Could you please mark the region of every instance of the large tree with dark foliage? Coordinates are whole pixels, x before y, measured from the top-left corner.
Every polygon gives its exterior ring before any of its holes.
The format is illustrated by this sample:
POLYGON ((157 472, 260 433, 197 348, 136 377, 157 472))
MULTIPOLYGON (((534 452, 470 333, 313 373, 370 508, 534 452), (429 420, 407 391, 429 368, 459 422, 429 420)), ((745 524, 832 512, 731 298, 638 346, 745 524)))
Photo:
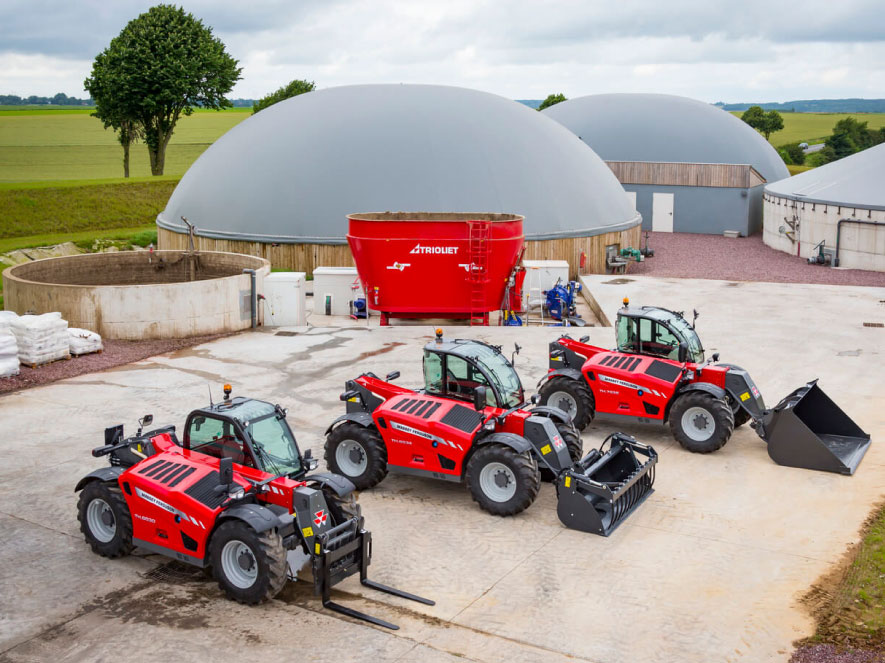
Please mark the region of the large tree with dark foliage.
POLYGON ((83 84, 96 101, 96 115, 108 126, 119 128, 122 120, 140 128, 149 152, 152 175, 163 175, 166 150, 180 116, 192 114, 195 107, 222 109, 232 105, 225 97, 240 77, 238 62, 225 51, 224 45, 202 21, 178 7, 160 4, 132 20, 95 60, 91 75, 83 84))

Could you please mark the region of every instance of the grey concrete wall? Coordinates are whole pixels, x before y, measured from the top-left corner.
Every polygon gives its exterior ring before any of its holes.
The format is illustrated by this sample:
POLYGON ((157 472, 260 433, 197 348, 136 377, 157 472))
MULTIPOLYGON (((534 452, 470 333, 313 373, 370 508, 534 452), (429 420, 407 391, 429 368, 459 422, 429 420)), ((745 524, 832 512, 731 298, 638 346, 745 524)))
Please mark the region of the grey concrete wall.
POLYGON ((726 230, 739 230, 743 236, 761 228, 761 199, 762 187, 755 187, 759 191, 733 188, 623 184, 624 190, 636 192, 636 208, 642 216, 642 230, 651 230, 653 213, 653 193, 674 193, 674 232, 682 232, 712 234, 721 234, 726 230), (754 203, 754 210, 751 214, 751 203, 754 203), (753 214, 757 215, 753 221, 753 214))
MULTIPOLYGON (((250 292, 250 275, 241 273, 243 268, 256 269, 258 293, 262 291, 263 279, 270 271, 270 263, 262 258, 236 254, 200 252, 200 259, 209 272, 223 272, 231 275, 188 282, 173 282, 127 285, 64 284, 66 276, 76 281, 90 280, 82 268, 88 264, 89 271, 105 267, 109 274, 133 259, 133 254, 111 253, 55 258, 10 267, 3 272, 5 307, 18 313, 60 311, 71 327, 79 327, 98 332, 105 338, 131 340, 186 337, 246 329, 251 325, 250 292)), ((182 253, 161 251, 154 254, 155 259, 176 260, 182 253)), ((146 252, 139 252, 138 259, 147 260, 146 252)))

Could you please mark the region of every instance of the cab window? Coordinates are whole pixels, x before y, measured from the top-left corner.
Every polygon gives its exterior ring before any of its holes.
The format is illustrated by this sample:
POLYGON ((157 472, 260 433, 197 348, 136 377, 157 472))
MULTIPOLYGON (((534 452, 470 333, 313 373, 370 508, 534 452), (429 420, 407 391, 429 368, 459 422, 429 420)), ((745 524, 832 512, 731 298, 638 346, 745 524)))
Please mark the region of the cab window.
POLYGON ((637 340, 635 319, 625 316, 620 316, 617 321, 617 344, 618 350, 625 352, 638 353, 639 349, 637 340))
POLYGON ((191 450, 218 458, 231 458, 234 463, 255 467, 251 455, 237 436, 230 422, 201 415, 192 418, 186 432, 188 444, 191 450))
POLYGON ((452 355, 446 355, 446 390, 449 395, 468 400, 472 400, 475 387, 482 385, 486 387, 486 404, 493 406, 497 405, 494 391, 485 376, 471 363, 460 357, 452 355))
POLYGON ((443 369, 441 356, 436 353, 424 350, 424 366, 425 388, 428 393, 443 394, 443 369))

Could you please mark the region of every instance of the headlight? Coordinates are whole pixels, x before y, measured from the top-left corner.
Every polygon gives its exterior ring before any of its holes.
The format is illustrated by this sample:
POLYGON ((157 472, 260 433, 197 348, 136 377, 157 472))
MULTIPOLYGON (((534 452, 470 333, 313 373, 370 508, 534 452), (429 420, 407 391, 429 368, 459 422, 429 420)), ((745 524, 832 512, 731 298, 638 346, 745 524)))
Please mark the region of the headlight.
POLYGON ((490 419, 483 425, 483 429, 487 431, 494 431, 495 429, 495 421, 494 419, 490 419))

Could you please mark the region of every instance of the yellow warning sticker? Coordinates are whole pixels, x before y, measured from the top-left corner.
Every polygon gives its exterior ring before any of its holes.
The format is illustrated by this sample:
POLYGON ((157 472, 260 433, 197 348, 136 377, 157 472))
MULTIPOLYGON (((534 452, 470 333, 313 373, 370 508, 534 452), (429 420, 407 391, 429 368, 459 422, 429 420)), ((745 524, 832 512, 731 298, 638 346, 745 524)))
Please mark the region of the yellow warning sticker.
POLYGON ((550 445, 548 444, 541 448, 541 452, 544 456, 545 455, 549 454, 552 450, 550 445))
POLYGON ((348 399, 348 402, 358 402, 359 398, 357 397, 352 397, 348 399))
POLYGON ((740 395, 741 400, 744 401, 748 400, 751 397, 749 392, 744 392, 744 393, 740 395))
POLYGON ((570 476, 566 476, 564 481, 564 485, 566 488, 570 488, 571 482, 571 478, 570 476))
POLYGON ((308 526, 303 528, 302 527, 303 536, 306 538, 312 537, 314 534, 312 528, 313 527, 308 526))
POLYGON ((319 555, 321 552, 321 547, 319 543, 317 543, 319 542, 315 543, 315 554, 319 555))
POLYGON ((563 361, 563 358, 560 356, 553 356, 555 357, 551 357, 549 358, 553 361, 563 361))

